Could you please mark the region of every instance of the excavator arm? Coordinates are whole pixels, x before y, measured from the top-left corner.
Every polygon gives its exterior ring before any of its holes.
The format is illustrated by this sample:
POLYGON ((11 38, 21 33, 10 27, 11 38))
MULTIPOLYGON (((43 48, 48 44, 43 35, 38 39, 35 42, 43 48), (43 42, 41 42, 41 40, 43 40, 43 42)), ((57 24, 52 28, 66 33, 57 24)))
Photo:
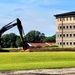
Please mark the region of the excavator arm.
POLYGON ((17 18, 16 20, 18 21, 15 23, 13 23, 14 21, 11 22, 0 29, 0 39, 2 35, 5 31, 6 31, 10 29, 15 26, 17 26, 17 27, 19 31, 21 40, 23 44, 23 48, 25 51, 28 47, 28 46, 27 42, 24 40, 23 36, 24 32, 23 28, 21 24, 21 21, 17 18))

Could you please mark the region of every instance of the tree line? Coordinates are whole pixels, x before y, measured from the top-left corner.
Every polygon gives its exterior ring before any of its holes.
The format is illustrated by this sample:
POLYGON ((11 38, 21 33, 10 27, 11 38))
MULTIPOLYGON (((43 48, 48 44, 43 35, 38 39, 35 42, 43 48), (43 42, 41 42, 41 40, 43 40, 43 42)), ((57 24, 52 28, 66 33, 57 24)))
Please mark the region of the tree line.
MULTIPOLYGON (((55 42, 55 35, 48 37, 45 36, 45 34, 35 30, 33 30, 29 31, 24 37, 24 41, 25 40, 28 42, 40 43, 45 42, 55 42)), ((2 35, 1 40, 1 46, 4 48, 6 48, 13 47, 11 48, 16 47, 22 46, 22 42, 21 41, 20 36, 19 36, 14 33, 9 33, 11 34, 6 34, 2 35)))

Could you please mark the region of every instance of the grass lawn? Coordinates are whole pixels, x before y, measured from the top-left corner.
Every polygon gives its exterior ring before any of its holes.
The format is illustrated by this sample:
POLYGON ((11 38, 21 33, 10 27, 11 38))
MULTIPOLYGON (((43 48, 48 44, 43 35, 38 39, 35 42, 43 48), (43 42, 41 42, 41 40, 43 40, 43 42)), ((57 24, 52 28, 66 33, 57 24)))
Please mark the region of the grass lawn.
POLYGON ((15 53, 10 52, 8 53, 0 53, 0 70, 22 70, 37 69, 43 69, 58 68, 62 68, 75 67, 75 52, 31 52, 27 53, 23 52, 24 53, 19 52, 15 52, 15 53))

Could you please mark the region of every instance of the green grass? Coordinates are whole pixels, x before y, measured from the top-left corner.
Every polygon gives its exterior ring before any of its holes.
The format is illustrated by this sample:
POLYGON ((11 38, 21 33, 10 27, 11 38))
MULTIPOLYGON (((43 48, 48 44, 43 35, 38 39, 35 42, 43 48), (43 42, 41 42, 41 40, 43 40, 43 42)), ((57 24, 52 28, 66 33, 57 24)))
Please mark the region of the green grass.
POLYGON ((41 47, 46 49, 55 48, 60 48, 60 47, 56 45, 51 45, 53 46, 47 46, 41 47))
POLYGON ((34 52, 28 53, 22 52, 24 53, 18 52, 14 53, 0 53, 0 70, 22 70, 37 69, 43 69, 58 68, 64 68, 75 67, 75 52, 34 52))

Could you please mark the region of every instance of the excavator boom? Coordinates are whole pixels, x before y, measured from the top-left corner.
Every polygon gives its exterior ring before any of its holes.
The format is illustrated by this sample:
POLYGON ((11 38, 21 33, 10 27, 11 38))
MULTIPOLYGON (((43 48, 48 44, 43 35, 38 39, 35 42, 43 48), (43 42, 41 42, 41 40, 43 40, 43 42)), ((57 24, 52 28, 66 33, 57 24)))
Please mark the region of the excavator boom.
MULTIPOLYGON (((2 27, 0 30, 0 39, 1 41, 1 37, 4 32, 10 29, 15 26, 17 26, 17 27, 19 31, 21 40, 23 44, 23 48, 25 51, 28 47, 28 45, 26 41, 24 40, 23 36, 24 32, 21 22, 19 18, 15 19, 18 21, 15 23, 13 23, 15 20, 2 27)), ((1 43, 0 42, 0 44, 1 44, 1 43)))

